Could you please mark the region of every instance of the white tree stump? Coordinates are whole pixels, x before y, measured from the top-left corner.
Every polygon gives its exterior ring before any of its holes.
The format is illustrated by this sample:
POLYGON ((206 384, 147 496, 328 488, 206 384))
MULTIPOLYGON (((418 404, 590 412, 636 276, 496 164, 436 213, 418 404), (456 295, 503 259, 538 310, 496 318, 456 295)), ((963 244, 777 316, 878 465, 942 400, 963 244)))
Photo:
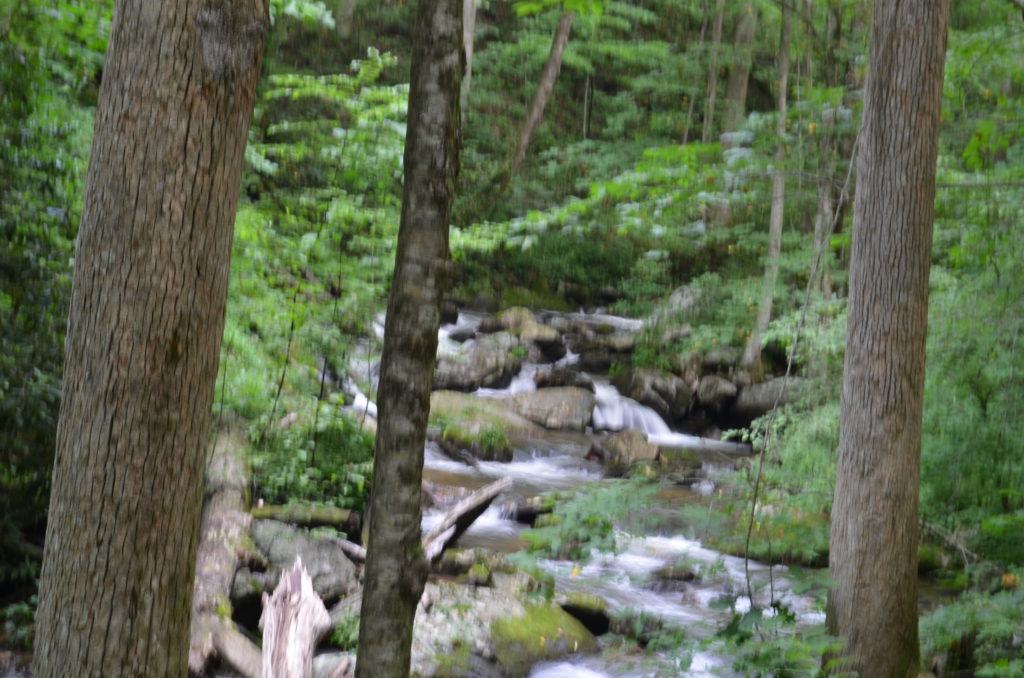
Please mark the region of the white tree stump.
POLYGON ((271 597, 263 593, 263 611, 259 624, 263 632, 262 678, 306 678, 311 674, 312 656, 317 640, 331 625, 330 617, 322 601, 313 590, 311 579, 302 566, 301 560, 298 556, 291 570, 282 573, 280 582, 271 597))

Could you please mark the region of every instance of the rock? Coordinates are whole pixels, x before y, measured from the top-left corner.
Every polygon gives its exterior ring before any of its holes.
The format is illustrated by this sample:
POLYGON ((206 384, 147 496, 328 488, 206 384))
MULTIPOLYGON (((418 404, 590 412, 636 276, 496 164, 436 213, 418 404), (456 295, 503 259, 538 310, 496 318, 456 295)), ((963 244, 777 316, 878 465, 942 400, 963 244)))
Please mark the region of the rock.
POLYGON ((604 461, 609 475, 623 475, 630 466, 639 462, 651 462, 657 460, 659 451, 658 446, 649 443, 644 433, 635 429, 627 429, 627 430, 612 434, 605 438, 600 447, 605 453, 604 461))
POLYGON ((436 391, 431 394, 431 420, 442 427, 439 443, 443 445, 448 453, 457 455, 460 450, 468 450, 480 460, 511 461, 512 449, 508 439, 509 435, 542 436, 544 430, 531 421, 509 409, 510 400, 479 398, 468 394, 451 391, 436 391))
POLYGON ((295 527, 285 523, 269 520, 253 520, 251 533, 254 544, 266 556, 270 566, 269 572, 252 579, 270 587, 270 591, 278 583, 281 572, 291 568, 295 561, 296 556, 300 556, 305 567, 312 580, 314 590, 325 603, 329 604, 357 589, 356 568, 337 543, 327 538, 319 537, 307 530, 295 527))
POLYGON ((533 322, 525 324, 518 328, 520 342, 532 345, 538 349, 540 355, 530 356, 537 362, 555 362, 566 355, 566 347, 559 332, 551 327, 533 322))
POLYGON ((445 299, 442 305, 441 320, 441 324, 453 324, 457 322, 459 314, 459 308, 457 303, 451 299, 445 299))
POLYGON ((562 368, 557 368, 547 372, 538 372, 535 377, 534 381, 538 389, 566 386, 571 386, 588 390, 593 393, 595 390, 593 379, 585 373, 570 369, 562 368))
POLYGON ((678 288, 671 293, 665 305, 665 312, 672 313, 678 315, 692 315, 694 314, 703 297, 703 292, 700 287, 687 285, 678 288))
POLYGON ((647 588, 663 593, 685 590, 686 584, 697 579, 697 574, 693 568, 683 562, 664 566, 652 572, 652 580, 647 588))
POLYGON ((738 396, 729 411, 730 420, 740 426, 745 426, 755 419, 770 411, 774 407, 793 402, 799 398, 805 380, 798 377, 778 377, 762 383, 749 386, 741 389, 738 396))
POLYGON ((693 330, 691 324, 686 324, 670 326, 662 330, 658 340, 663 344, 669 344, 690 337, 693 330))
POLYGON ((659 447, 658 460, 663 474, 684 481, 684 484, 690 484, 695 480, 702 466, 702 458, 693 451, 684 448, 666 447, 659 447))
POLYGON ((479 338, 468 352, 461 354, 440 356, 437 360, 433 385, 435 390, 452 390, 470 392, 482 387, 491 388, 506 388, 521 368, 522 357, 512 350, 520 344, 516 338, 505 331, 479 338))
POLYGON ((355 654, 351 652, 342 652, 332 651, 319 654, 313 658, 312 671, 312 678, 350 678, 354 676, 355 658, 355 654), (347 669, 342 669, 342 664, 347 661, 347 669))
POLYGON ((568 429, 582 432, 590 421, 596 398, 593 393, 584 389, 575 387, 551 387, 532 392, 518 393, 512 400, 514 410, 528 419, 549 429, 557 430, 568 429))
POLYGON ((624 395, 652 408, 666 421, 678 421, 684 418, 688 412, 691 400, 690 389, 682 379, 668 372, 652 368, 629 368, 619 372, 612 380, 613 385, 624 395))
POLYGON ((704 354, 702 361, 703 368, 707 371, 712 372, 719 372, 728 371, 740 362, 741 354, 740 350, 730 346, 721 346, 713 349, 704 354))
POLYGON ((451 340, 459 343, 463 343, 471 339, 474 339, 477 335, 476 331, 469 327, 464 327, 452 331, 447 335, 451 340))
POLYGON ((556 605, 531 605, 525 609, 523 614, 494 621, 491 626, 495 656, 505 675, 511 677, 527 676, 533 665, 542 661, 550 661, 572 654, 596 650, 596 640, 581 622, 556 605))
POLYGON ((601 373, 607 373, 615 360, 613 359, 612 354, 607 351, 600 350, 594 351, 586 351, 581 353, 579 359, 578 364, 580 368, 588 372, 601 373))
POLYGON ((574 592, 557 597, 555 601, 561 608, 578 620, 595 636, 603 635, 610 630, 611 622, 607 602, 598 596, 581 592, 574 592))
POLYGON ((503 331, 505 328, 500 320, 496 317, 494 315, 483 318, 478 328, 478 331, 483 334, 491 334, 503 331))
POLYGON ((524 307, 512 307, 503 311, 497 315, 497 320, 501 323, 502 329, 511 330, 524 327, 528 325, 538 325, 537 321, 532 311, 524 307))
POLYGON ((736 385, 724 378, 716 375, 707 375, 700 380, 697 392, 697 399, 702 407, 712 412, 717 413, 724 411, 733 401, 736 397, 738 392, 736 385))

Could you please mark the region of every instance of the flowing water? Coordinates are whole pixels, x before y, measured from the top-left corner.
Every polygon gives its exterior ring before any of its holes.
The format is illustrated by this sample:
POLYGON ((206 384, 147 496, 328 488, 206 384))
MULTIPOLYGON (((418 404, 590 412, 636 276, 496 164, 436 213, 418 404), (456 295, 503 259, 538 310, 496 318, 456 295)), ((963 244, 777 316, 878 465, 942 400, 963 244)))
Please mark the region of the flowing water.
MULTIPOLYGON (((676 520, 676 527, 651 535, 622 535, 616 553, 597 553, 583 566, 567 561, 549 561, 542 564, 554 576, 557 592, 585 592, 606 599, 610 611, 635 610, 684 628, 688 638, 696 640, 685 660, 663 654, 652 659, 649 655, 619 656, 613 652, 535 666, 530 678, 598 678, 673 675, 698 677, 732 675, 727 658, 712 637, 734 614, 749 611, 748 574, 759 607, 778 599, 796 614, 800 623, 822 623, 824 616, 810 598, 794 592, 785 567, 744 561, 703 547, 676 520), (695 581, 665 584, 654 575, 659 568, 683 564, 702 573, 695 581)), ((513 440, 515 451, 511 463, 479 462, 471 466, 451 459, 430 443, 425 452, 424 478, 432 492, 449 497, 442 504, 453 503, 466 492, 505 476, 514 479, 508 498, 497 500, 460 539, 459 546, 511 551, 523 548, 522 533, 528 528, 511 518, 515 498, 531 497, 546 491, 568 489, 602 479, 601 466, 584 458, 591 442, 587 435, 550 432, 541 438, 513 440)), ((615 431, 633 427, 644 432, 658 445, 704 445, 714 452, 714 442, 672 431, 655 411, 619 394, 614 387, 597 377, 595 384, 596 402, 592 421, 594 431, 615 431)), ((536 389, 534 376, 553 366, 527 364, 506 389, 480 389, 479 397, 502 398, 536 389)), ((480 317, 462 315, 458 323, 441 328, 440 352, 467 350, 473 340, 460 344, 449 338, 454 332, 479 326, 480 317)), ((706 478, 697 486, 674 493, 692 501, 715 488, 706 478)), ((636 332, 638 322, 604 315, 599 322, 636 332)), ((445 510, 437 508, 425 511, 424 530, 428 530, 442 518, 445 510)), ((571 365, 578 357, 570 353, 557 366, 571 365)), ((357 396, 357 404, 364 412, 373 405, 357 396)))

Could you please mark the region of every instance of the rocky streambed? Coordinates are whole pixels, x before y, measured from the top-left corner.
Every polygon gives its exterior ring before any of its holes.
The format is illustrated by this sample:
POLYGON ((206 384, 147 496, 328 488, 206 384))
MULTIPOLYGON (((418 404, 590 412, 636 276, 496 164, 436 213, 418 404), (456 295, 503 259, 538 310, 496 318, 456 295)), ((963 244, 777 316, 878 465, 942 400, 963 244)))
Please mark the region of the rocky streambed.
MULTIPOLYGON (((746 608, 747 572, 741 561, 704 548, 683 522, 670 520, 653 530, 619 530, 613 548, 582 561, 539 561, 528 575, 505 556, 524 547, 523 532, 549 506, 538 505, 537 496, 627 474, 637 467, 677 488, 671 501, 652 503, 645 512, 677 513, 676 503, 714 490, 710 471, 729 467, 752 451, 745 445, 716 439, 722 427, 748 422, 799 391, 799 379, 771 379, 757 385, 723 352, 694 357, 671 356, 672 370, 628 367, 643 323, 606 315, 558 314, 515 308, 493 315, 457 313, 441 329, 424 478, 424 533, 428 532, 454 504, 474 490, 504 477, 509 485, 443 556, 430 580, 415 619, 412 673, 425 676, 579 676, 728 675, 726 658, 710 639, 733 611, 746 608), (679 647, 640 654, 612 646, 606 638, 632 635, 641 645, 672 630, 691 639, 679 647)), ((254 554, 234 578, 235 620, 253 629, 259 598, 299 553, 319 595, 332 608, 335 646, 354 642, 360 592, 358 558, 333 535, 258 520, 252 527, 254 554)), ((782 568, 750 567, 755 590, 766 585, 809 623, 820 617, 810 600, 793 593, 782 568)), ((346 652, 330 651, 318 655, 315 675, 345 675, 346 652)), ((352 405, 372 427, 375 407, 357 391, 352 405)))

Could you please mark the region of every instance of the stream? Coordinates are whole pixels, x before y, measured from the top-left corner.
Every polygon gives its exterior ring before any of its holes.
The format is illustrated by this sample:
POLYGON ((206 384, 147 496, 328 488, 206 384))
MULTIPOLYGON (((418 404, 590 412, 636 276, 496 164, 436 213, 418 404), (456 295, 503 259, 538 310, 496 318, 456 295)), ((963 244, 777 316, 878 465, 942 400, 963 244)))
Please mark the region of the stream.
MULTIPOLYGON (((703 547, 691 530, 678 518, 653 534, 619 534, 617 553, 595 553, 585 565, 567 561, 546 561, 541 564, 554 577, 556 593, 584 592, 605 599, 610 613, 628 608, 682 627, 690 641, 688 662, 663 653, 652 658, 650 653, 629 656, 614 651, 534 666, 531 678, 599 678, 673 675, 698 677, 735 675, 721 641, 714 634, 728 622, 734 611, 741 614, 751 608, 747 592, 747 567, 758 604, 765 607, 774 596, 795 613, 799 624, 821 624, 825 617, 810 597, 795 593, 784 566, 769 567, 751 560, 746 567, 743 560, 703 547), (702 574, 693 581, 666 586, 653 575, 660 568, 683 563, 702 574), (720 603, 733 598, 733 607, 720 603)), ((456 494, 508 476, 514 482, 508 498, 496 500, 459 540, 459 547, 479 547, 508 553, 525 547, 521 534, 528 528, 511 517, 514 500, 554 490, 564 490, 600 480, 604 476, 601 464, 585 459, 594 435, 590 427, 587 434, 549 431, 538 437, 512 439, 514 454, 510 463, 479 461, 473 466, 451 459, 433 442, 425 450, 424 481, 441 493, 448 487, 456 494)), ((634 428, 643 431, 651 442, 664 446, 691 443, 698 438, 673 431, 654 410, 621 395, 603 376, 590 374, 595 386, 595 405, 592 417, 593 428, 610 431, 634 428)), ((536 389, 534 378, 541 371, 573 365, 579 357, 570 352, 554 364, 525 363, 506 389, 482 388, 474 393, 480 398, 506 398, 536 389)), ((439 352, 463 352, 472 346, 472 339, 460 344, 450 335, 479 326, 480 316, 461 314, 457 323, 441 327, 439 352)), ((715 490, 712 480, 706 478, 690 488, 673 488, 673 499, 651 510, 677 513, 679 504, 696 501, 715 490)), ((638 322, 604 315, 600 320, 622 331, 636 332, 638 322)), ((425 510, 423 528, 427 531, 444 516, 443 508, 425 510)), ((373 404, 364 400, 359 402, 364 408, 373 404)))

